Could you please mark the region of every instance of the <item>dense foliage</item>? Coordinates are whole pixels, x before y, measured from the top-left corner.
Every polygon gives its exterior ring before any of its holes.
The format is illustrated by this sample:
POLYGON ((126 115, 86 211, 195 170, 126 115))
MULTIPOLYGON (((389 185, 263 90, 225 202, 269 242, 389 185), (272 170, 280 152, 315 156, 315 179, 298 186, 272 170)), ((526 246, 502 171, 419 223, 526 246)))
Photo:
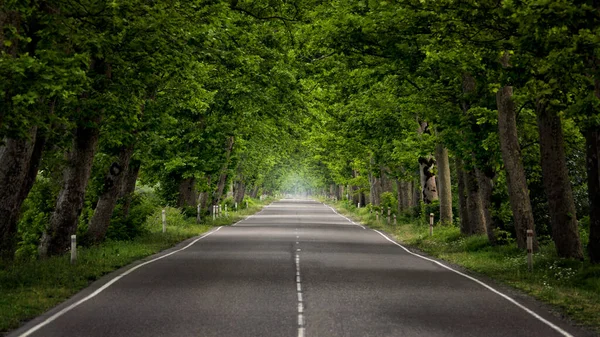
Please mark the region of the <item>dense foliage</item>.
POLYGON ((595 262, 600 262, 600 185, 598 164, 600 75, 598 67, 599 12, 595 1, 458 1, 230 0, 156 1, 38 0, 27 2, 5 0, 0 2, 0 246, 4 258, 12 258, 17 250, 26 255, 53 255, 65 251, 70 233, 80 233, 90 245, 107 238, 132 238, 154 204, 165 204, 191 211, 199 204, 205 213, 217 202, 242 203, 245 195, 256 197, 262 194, 322 194, 353 200, 353 204, 393 207, 395 212, 419 216, 434 210, 442 225, 458 223, 464 235, 486 234, 491 243, 505 243, 507 234, 524 250, 526 230, 534 230, 538 241, 553 240, 559 256, 583 259, 586 253, 595 262), (139 185, 155 188, 159 200, 140 193, 139 185))

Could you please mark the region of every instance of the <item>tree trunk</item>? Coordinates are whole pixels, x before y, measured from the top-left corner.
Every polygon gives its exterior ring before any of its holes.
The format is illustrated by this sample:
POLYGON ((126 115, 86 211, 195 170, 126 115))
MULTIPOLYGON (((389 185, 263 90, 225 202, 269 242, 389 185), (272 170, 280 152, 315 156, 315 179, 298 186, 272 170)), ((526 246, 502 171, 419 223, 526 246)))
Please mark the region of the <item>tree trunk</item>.
POLYGON ((99 243, 104 240, 107 231, 109 227, 111 218, 118 199, 122 192, 126 174, 129 168, 129 163, 134 151, 134 145, 121 148, 117 161, 112 163, 105 177, 103 190, 96 205, 94 212, 89 224, 87 235, 91 243, 99 243))
POLYGON ((374 175, 371 173, 369 174, 370 194, 370 201, 372 205, 376 206, 380 205, 380 196, 381 190, 380 191, 381 184, 380 186, 379 178, 374 175))
POLYGON ((123 199, 123 205, 122 210, 124 219, 128 218, 130 211, 132 199, 135 192, 135 188, 137 180, 141 166, 140 162, 136 160, 131 160, 128 168, 125 174, 123 187, 121 191, 121 196, 123 199))
POLYGON ((469 234, 482 234, 486 233, 486 227, 483 208, 477 174, 475 168, 470 170, 465 170, 465 179, 467 194, 467 207, 469 214, 469 234))
POLYGON ((477 177, 480 190, 480 196, 482 208, 485 227, 489 242, 491 243, 495 243, 495 235, 494 231, 495 227, 495 224, 490 211, 492 206, 491 200, 493 189, 493 182, 492 178, 488 177, 484 172, 480 170, 476 170, 477 177))
POLYGON ((60 254, 67 250, 70 244, 70 236, 76 233, 78 223, 78 219, 82 209, 87 185, 90 177, 93 160, 98 143, 99 133, 99 129, 96 125, 100 122, 98 117, 92 127, 82 125, 78 126, 75 132, 75 137, 73 141, 73 147, 68 155, 68 163, 63 172, 63 181, 61 190, 59 193, 55 209, 51 217, 49 227, 42 237, 39 253, 43 257, 60 254))
POLYGON ((259 188, 259 186, 254 186, 252 189, 251 194, 251 198, 256 198, 258 194, 259 188))
POLYGON ((5 139, 4 144, 0 149, 0 258, 11 259, 16 248, 17 240, 17 223, 21 205, 24 199, 21 191, 27 179, 30 165, 36 141, 37 127, 32 127, 28 133, 29 139, 5 139))
POLYGON ((201 209, 207 209, 207 206, 210 214, 212 214, 212 207, 210 207, 209 203, 211 200, 210 191, 212 180, 212 175, 208 175, 207 179, 207 183, 209 191, 207 191, 201 192, 199 198, 201 206, 201 209))
POLYGON ((434 167, 436 163, 434 158, 427 158, 421 157, 420 159, 419 157, 420 175, 421 187, 422 191, 421 200, 426 204, 431 204, 433 201, 438 200, 438 194, 435 176, 433 172, 434 167))
POLYGON ((421 199, 421 194, 422 196, 420 184, 418 184, 414 181, 410 181, 409 183, 410 197, 410 202, 409 207, 412 208, 419 206, 419 202, 421 199))
MULTIPOLYGON (((526 249, 527 229, 534 230, 534 222, 525 173, 521 158, 521 151, 518 139, 516 120, 516 113, 513 100, 512 101, 513 90, 511 86, 504 86, 497 93, 496 97, 498 112, 498 118, 499 138, 502 157, 504 164, 507 177, 507 183, 511 208, 513 214, 517 245, 522 249, 526 249)), ((534 236, 534 251, 538 251, 538 243, 534 236)))
POLYGON ((405 198, 402 189, 403 191, 403 186, 402 181, 398 178, 396 178, 397 196, 398 203, 397 204, 397 214, 401 214, 404 210, 403 206, 405 202, 405 198))
POLYGON ((588 249, 588 254, 592 263, 600 263, 600 169, 599 165, 600 137, 600 133, 597 128, 590 128, 585 131, 586 145, 586 151, 588 182, 588 193, 590 205, 590 227, 588 249))
POLYGON ((541 163, 544 187, 547 195, 552 229, 553 239, 556 245, 557 253, 560 257, 582 259, 583 254, 578 231, 578 226, 573 196, 567 169, 564 148, 564 139, 560 117, 545 104, 539 101, 536 104, 536 109, 540 139, 541 163))
POLYGON ((196 184, 196 180, 193 176, 189 178, 186 178, 181 181, 179 188, 179 194, 177 203, 177 207, 181 208, 186 207, 195 207, 197 198, 196 184))
POLYGON ((469 212, 468 208, 467 201, 466 173, 463 166, 461 158, 456 158, 456 166, 458 181, 459 210, 460 216, 460 225, 461 233, 465 235, 470 234, 470 227, 469 212))
POLYGON ((452 224, 453 219, 452 208, 452 202, 451 179, 448 150, 439 143, 436 147, 436 160, 438 167, 438 176, 439 184, 438 189, 440 204, 440 220, 443 225, 447 225, 452 224))
POLYGON ((239 204, 243 203, 243 199, 245 194, 245 189, 246 187, 242 177, 238 176, 239 180, 235 182, 234 189, 234 200, 239 204))

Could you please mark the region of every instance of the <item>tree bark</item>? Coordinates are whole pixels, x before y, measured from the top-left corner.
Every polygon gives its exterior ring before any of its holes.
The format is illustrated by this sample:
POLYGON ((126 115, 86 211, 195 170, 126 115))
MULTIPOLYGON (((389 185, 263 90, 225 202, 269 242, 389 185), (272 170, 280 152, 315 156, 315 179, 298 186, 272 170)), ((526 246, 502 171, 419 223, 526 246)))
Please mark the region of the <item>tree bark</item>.
POLYGON ((136 160, 130 160, 129 166, 125 173, 124 182, 123 187, 121 191, 121 196, 123 199, 123 204, 122 211, 124 219, 128 218, 130 211, 132 199, 135 192, 135 188, 137 180, 141 166, 140 162, 136 160))
POLYGON ((243 200, 245 193, 246 186, 241 175, 238 175, 238 180, 235 182, 234 187, 234 201, 240 204, 244 201, 243 200))
POLYGON ((100 196, 88 227, 87 237, 89 238, 91 243, 99 243, 104 240, 107 231, 109 227, 111 218, 118 199, 123 190, 126 174, 129 168, 129 163, 134 151, 134 145, 121 148, 117 161, 112 163, 105 177, 103 191, 100 196))
POLYGON ((370 173, 369 176, 370 197, 370 201, 372 205, 376 206, 380 205, 380 194, 381 194, 379 178, 374 175, 375 174, 370 173))
POLYGON ((397 204, 397 213, 400 214, 402 213, 404 209, 403 206, 405 202, 405 198, 402 189, 403 191, 403 186, 402 181, 398 178, 396 178, 397 196, 398 203, 397 204))
POLYGON ((426 204, 431 204, 433 201, 438 200, 438 192, 435 177, 433 170, 436 163, 434 158, 424 158, 419 158, 420 174, 421 187, 422 191, 421 200, 426 204))
MULTIPOLYGON (((502 157, 507 177, 507 183, 511 208, 513 214, 516 237, 516 241, 519 248, 526 250, 527 230, 535 230, 532 208, 530 201, 525 172, 521 158, 521 150, 518 139, 516 120, 516 113, 513 100, 512 101, 513 90, 511 86, 504 86, 497 92, 496 99, 498 111, 498 118, 499 138, 502 157)), ((538 251, 538 244, 534 235, 534 251, 538 251)))
POLYGON ((475 169, 470 170, 465 170, 465 179, 467 194, 467 207, 469 214, 469 234, 486 234, 486 227, 483 208, 477 174, 475 169))
POLYGON ((450 170, 448 151, 443 145, 439 144, 436 147, 436 161, 438 165, 438 178, 439 182, 438 189, 440 204, 440 220, 443 225, 449 225, 453 223, 452 204, 451 177, 450 170))
POLYGON ((181 181, 179 188, 179 194, 177 203, 177 207, 181 208, 186 207, 195 207, 198 196, 197 197, 196 184, 196 180, 193 176, 189 178, 186 178, 181 181))
POLYGON ((209 207, 209 202, 212 200, 210 195, 210 191, 212 180, 212 175, 208 175, 207 178, 207 183, 209 190, 209 191, 207 191, 201 192, 199 198, 201 206, 201 209, 207 209, 207 206, 210 214, 212 214, 212 207, 209 207))
POLYGON ((36 141, 37 127, 32 127, 28 133, 29 138, 19 139, 5 139, 4 144, 0 149, 0 254, 0 258, 7 259, 11 259, 16 248, 17 240, 17 221, 21 206, 24 199, 21 190, 24 185, 28 175, 30 164, 36 141))
POLYGON ((99 129, 97 125, 101 119, 98 118, 94 121, 93 126, 81 125, 76 128, 73 146, 68 155, 68 163, 63 173, 63 180, 62 187, 57 200, 55 209, 51 217, 49 227, 42 237, 39 251, 41 257, 60 254, 68 249, 70 242, 70 235, 75 234, 77 229, 78 219, 82 209, 87 185, 90 177, 92 165, 98 142, 99 134, 99 129))
POLYGON ((251 195, 252 198, 256 198, 258 194, 259 188, 261 187, 257 186, 254 186, 252 190, 251 195))
POLYGON ((477 177, 480 190, 480 196, 482 208, 485 227, 489 242, 493 244, 496 242, 494 230, 496 228, 495 223, 490 211, 492 207, 491 201, 493 190, 493 182, 492 178, 487 176, 484 172, 480 170, 476 170, 477 177))
POLYGON ((462 162, 461 158, 456 158, 456 165, 458 181, 459 210, 460 216, 460 225, 461 233, 465 235, 470 233, 470 227, 469 213, 467 203, 466 174, 462 162))
POLYGON ((536 109, 540 139, 541 163, 544 187, 547 195, 553 236, 557 252, 560 257, 582 259, 583 255, 578 229, 575 205, 567 169, 564 147, 564 139, 560 117, 545 103, 538 101, 536 105, 536 109))
POLYGON ((586 143, 586 156, 588 180, 588 193, 590 205, 590 227, 588 249, 589 258, 592 263, 600 263, 600 167, 599 163, 600 155, 600 131, 596 128, 588 128, 585 133, 586 143))

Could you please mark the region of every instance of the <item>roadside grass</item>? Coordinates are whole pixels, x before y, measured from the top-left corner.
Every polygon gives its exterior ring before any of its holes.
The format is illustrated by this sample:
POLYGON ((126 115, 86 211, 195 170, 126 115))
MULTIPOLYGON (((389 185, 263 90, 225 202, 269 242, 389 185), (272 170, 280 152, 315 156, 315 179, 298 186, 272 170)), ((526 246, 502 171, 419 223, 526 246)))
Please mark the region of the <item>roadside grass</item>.
POLYGON ((177 208, 166 208, 167 218, 167 233, 162 233, 161 208, 157 208, 144 224, 144 233, 130 241, 115 241, 109 240, 97 246, 82 248, 78 248, 77 264, 71 266, 69 253, 44 260, 24 261, 16 261, 0 266, 0 336, 18 327, 25 321, 34 318, 67 299, 104 275, 138 260, 169 248, 184 240, 204 233, 215 227, 230 225, 260 210, 264 204, 270 203, 270 199, 258 204, 251 204, 249 208, 234 212, 228 212, 228 216, 224 216, 213 220, 209 216, 199 225, 194 218, 185 217, 177 208))
POLYGON ((542 244, 538 253, 534 254, 534 267, 532 272, 528 272, 525 252, 518 249, 515 244, 493 246, 489 244, 486 236, 462 236, 458 227, 435 225, 432 238, 429 234, 429 227, 418 220, 403 218, 398 220, 398 225, 394 226, 392 220, 389 226, 384 218, 377 221, 374 214, 369 214, 369 210, 365 208, 359 209, 345 202, 326 201, 341 213, 374 229, 379 229, 392 234, 399 242, 418 249, 429 255, 452 263, 523 291, 544 302, 549 304, 578 325, 587 327, 600 334, 600 266, 580 261, 558 258, 553 243, 542 244))

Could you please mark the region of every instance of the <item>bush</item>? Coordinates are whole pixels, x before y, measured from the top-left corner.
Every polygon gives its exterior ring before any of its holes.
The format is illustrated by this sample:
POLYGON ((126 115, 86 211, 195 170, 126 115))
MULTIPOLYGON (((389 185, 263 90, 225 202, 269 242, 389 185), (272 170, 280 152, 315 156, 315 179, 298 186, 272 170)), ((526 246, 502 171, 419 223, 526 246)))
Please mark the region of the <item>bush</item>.
POLYGON ((393 193, 389 192, 385 192, 381 194, 380 199, 381 200, 380 205, 386 209, 391 208, 394 214, 396 210, 398 205, 398 202, 396 198, 393 193))
POLYGON ((140 235, 146 231, 144 224, 146 220, 154 211, 159 205, 159 201, 155 194, 151 191, 141 192, 137 191, 133 194, 129 214, 127 218, 124 218, 123 213, 123 202, 121 199, 115 208, 107 234, 107 238, 115 240, 130 240, 140 235))

